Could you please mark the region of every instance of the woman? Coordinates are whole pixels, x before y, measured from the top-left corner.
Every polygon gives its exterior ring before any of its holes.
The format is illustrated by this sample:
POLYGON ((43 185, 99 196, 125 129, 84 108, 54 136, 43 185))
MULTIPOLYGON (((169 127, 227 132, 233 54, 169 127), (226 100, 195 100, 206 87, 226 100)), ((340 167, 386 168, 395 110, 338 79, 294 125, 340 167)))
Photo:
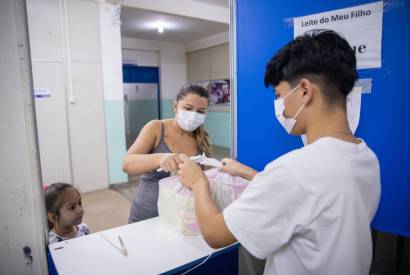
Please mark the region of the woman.
POLYGON ((128 223, 132 223, 158 216, 158 210, 157 206, 159 185, 158 187, 158 181, 163 178, 170 176, 170 172, 178 173, 178 165, 181 161, 177 155, 182 152, 188 156, 193 156, 204 153, 209 157, 211 153, 211 147, 209 137, 203 126, 209 102, 209 92, 201 86, 191 84, 181 88, 174 103, 174 108, 175 118, 162 120, 153 120, 146 124, 142 129, 138 137, 128 151, 124 158, 123 171, 131 175, 138 175, 143 174, 131 207, 128 223), (163 168, 161 172, 156 171, 159 168, 163 168))

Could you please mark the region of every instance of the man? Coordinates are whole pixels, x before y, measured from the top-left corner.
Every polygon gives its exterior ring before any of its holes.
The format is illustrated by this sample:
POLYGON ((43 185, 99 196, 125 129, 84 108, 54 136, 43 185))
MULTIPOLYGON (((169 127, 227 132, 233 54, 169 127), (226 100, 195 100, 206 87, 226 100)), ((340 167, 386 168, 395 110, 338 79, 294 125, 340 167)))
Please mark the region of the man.
POLYGON ((268 164, 261 173, 234 160, 224 159, 221 170, 237 176, 241 176, 251 181, 241 197, 220 213, 209 192, 209 184, 201 169, 184 155, 180 155, 179 175, 183 184, 194 191, 195 210, 203 237, 214 248, 226 246, 238 241, 257 258, 266 259, 265 274, 301 275, 306 274, 318 275, 323 274, 357 275, 368 274, 371 263, 372 249, 370 224, 378 206, 380 194, 380 175, 378 159, 364 141, 353 136, 349 128, 346 116, 346 97, 357 79, 355 55, 346 40, 333 31, 321 30, 298 37, 280 50, 268 63, 265 76, 265 86, 273 86, 276 94, 275 111, 278 120, 288 133, 295 135, 306 134, 308 146, 292 151, 268 164))

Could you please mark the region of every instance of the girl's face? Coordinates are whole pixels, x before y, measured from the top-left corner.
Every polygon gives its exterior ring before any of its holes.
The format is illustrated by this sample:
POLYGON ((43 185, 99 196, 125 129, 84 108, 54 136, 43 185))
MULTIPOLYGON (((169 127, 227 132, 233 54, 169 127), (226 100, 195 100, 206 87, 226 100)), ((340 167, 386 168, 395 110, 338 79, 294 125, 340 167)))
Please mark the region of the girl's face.
POLYGON ((71 190, 69 194, 66 195, 66 200, 63 205, 59 211, 59 217, 57 222, 58 222, 61 227, 68 227, 80 224, 82 221, 82 219, 84 212, 81 201, 81 198, 77 191, 73 190, 71 190))
POLYGON ((188 93, 187 95, 180 100, 175 102, 174 106, 174 110, 176 114, 179 110, 191 111, 196 112, 203 114, 206 114, 208 106, 208 101, 206 97, 202 97, 192 93, 188 93))

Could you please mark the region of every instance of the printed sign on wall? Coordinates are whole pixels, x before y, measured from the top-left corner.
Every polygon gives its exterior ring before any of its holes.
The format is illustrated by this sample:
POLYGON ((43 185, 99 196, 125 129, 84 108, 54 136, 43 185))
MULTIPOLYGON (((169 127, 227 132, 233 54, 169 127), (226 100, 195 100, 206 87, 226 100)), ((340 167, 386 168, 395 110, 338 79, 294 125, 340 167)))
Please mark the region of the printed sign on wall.
POLYGON ((342 9, 294 18, 294 37, 298 36, 314 29, 330 29, 335 31, 345 37, 356 53, 357 61, 357 69, 381 68, 381 45, 382 29, 383 1, 378 2, 342 9))

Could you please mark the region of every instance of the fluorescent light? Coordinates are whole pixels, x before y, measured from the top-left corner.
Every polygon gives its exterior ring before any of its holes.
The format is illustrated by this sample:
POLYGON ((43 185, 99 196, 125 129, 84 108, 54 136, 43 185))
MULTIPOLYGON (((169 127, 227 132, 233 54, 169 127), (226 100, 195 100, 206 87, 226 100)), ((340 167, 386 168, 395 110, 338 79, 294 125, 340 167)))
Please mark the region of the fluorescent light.
POLYGON ((179 24, 172 22, 166 22, 162 20, 158 20, 156 21, 146 22, 140 25, 141 28, 147 30, 155 30, 159 32, 157 33, 162 33, 168 30, 175 30, 179 28, 180 28, 179 24))
POLYGON ((157 23, 157 27, 158 33, 163 33, 164 31, 164 24, 160 21, 158 22, 157 23))
POLYGON ((155 22, 155 28, 157 29, 159 33, 163 33, 165 28, 164 23, 160 21, 156 21, 158 22, 155 22))

